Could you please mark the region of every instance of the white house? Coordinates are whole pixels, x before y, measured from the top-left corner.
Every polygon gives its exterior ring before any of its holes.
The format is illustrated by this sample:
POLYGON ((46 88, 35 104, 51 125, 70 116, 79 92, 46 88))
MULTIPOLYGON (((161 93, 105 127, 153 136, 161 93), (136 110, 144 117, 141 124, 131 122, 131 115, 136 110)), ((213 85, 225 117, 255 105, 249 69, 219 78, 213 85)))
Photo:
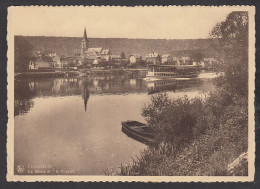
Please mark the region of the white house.
POLYGON ((131 54, 129 57, 130 63, 132 64, 137 63, 142 61, 142 56, 138 54, 131 54))
POLYGON ((159 53, 154 52, 149 54, 148 54, 145 59, 147 63, 152 64, 160 64, 161 62, 161 58, 159 54, 159 53))
POLYGON ((53 63, 55 68, 61 68, 61 65, 60 56, 56 55, 53 59, 53 63))
POLYGON ((94 60, 93 61, 93 65, 97 65, 96 66, 102 62, 102 60, 101 56, 96 56, 94 60))
POLYGON ((163 54, 161 60, 162 64, 171 64, 173 60, 171 55, 169 54, 163 54))
POLYGON ((181 64, 184 65, 192 65, 193 64, 190 57, 181 57, 181 64))
POLYGON ((30 70, 38 69, 35 61, 34 60, 30 60, 28 67, 29 71, 30 70))
POLYGON ((101 53, 100 54, 101 58, 107 60, 105 61, 109 61, 111 58, 111 54, 109 49, 102 49, 101 53))

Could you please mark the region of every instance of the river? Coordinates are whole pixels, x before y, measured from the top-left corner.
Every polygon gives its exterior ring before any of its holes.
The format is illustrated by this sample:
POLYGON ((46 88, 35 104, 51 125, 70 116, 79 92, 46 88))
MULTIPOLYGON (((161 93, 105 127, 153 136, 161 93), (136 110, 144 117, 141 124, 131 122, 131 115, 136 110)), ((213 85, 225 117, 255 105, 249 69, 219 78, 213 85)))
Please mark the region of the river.
MULTIPOLYGON (((179 98, 186 95, 190 98, 198 96, 204 96, 208 92, 214 90, 214 86, 208 74, 201 75, 199 78, 186 80, 158 81, 147 81, 141 78, 145 76, 138 74, 125 74, 123 75, 111 75, 91 76, 83 78, 60 78, 38 79, 15 79, 15 113, 14 150, 14 167, 23 166, 25 170, 22 174, 53 174, 64 175, 68 174, 73 175, 104 175, 106 170, 115 170, 122 164, 131 163, 133 158, 139 155, 141 150, 146 149, 145 145, 125 135, 121 130, 121 121, 128 120, 134 120, 145 122, 144 118, 140 115, 143 106, 150 103, 151 96, 161 91, 165 91, 171 98, 179 98)), ((20 174, 16 170, 14 174, 20 174)))

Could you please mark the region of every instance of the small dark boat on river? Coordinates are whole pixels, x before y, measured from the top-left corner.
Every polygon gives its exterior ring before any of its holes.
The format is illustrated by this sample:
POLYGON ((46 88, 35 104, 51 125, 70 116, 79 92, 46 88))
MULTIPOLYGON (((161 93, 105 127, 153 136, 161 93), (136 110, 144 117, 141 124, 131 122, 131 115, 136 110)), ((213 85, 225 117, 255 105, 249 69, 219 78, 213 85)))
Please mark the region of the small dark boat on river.
POLYGON ((138 141, 148 145, 155 145, 156 143, 154 139, 154 134, 151 129, 150 127, 143 123, 136 121, 124 121, 126 122, 122 122, 122 132, 126 134, 128 136, 138 141))

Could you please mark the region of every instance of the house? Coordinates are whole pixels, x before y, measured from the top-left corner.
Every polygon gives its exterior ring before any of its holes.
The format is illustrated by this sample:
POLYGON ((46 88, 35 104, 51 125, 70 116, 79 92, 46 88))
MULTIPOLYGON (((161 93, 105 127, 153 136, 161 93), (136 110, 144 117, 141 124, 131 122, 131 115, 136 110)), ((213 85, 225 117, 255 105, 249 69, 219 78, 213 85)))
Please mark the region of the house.
POLYGON ((96 58, 97 57, 99 58, 97 59, 102 58, 104 60, 108 61, 106 62, 110 61, 110 50, 108 49, 104 49, 100 47, 101 48, 88 48, 86 52, 85 53, 85 58, 90 60, 90 59, 94 61, 96 58))
POLYGON ((115 63, 121 63, 123 59, 122 58, 120 55, 111 55, 111 61, 115 63))
POLYGON ((88 48, 85 53, 87 56, 100 56, 102 51, 102 48, 88 48))
POLYGON ((162 64, 171 65, 180 65, 180 59, 177 57, 172 57, 171 55, 167 54, 166 55, 162 55, 162 64))
POLYGON ((96 57, 100 57, 101 56, 90 55, 86 55, 84 59, 86 62, 86 64, 93 64, 93 63, 96 58, 96 57))
POLYGON ((107 60, 105 61, 109 61, 110 59, 110 50, 108 49, 104 49, 100 47, 98 48, 88 48, 85 52, 85 56, 86 58, 93 57, 95 60, 95 57, 102 57, 100 58, 107 60))
POLYGON ((71 56, 67 57, 67 62, 68 60, 69 67, 75 69, 77 67, 78 59, 77 60, 76 56, 71 56))
POLYGON ((30 60, 29 62, 28 69, 31 70, 38 69, 36 65, 35 60, 30 60))
POLYGON ((49 56, 53 58, 54 57, 58 55, 54 52, 48 52, 47 51, 46 56, 49 56))
POLYGON ((192 65, 193 63, 190 57, 181 57, 180 62, 181 65, 192 65))
POLYGON ((95 57, 95 59, 93 61, 93 65, 97 65, 101 63, 102 62, 102 58, 99 56, 95 57))
POLYGON ((53 62, 51 58, 46 56, 43 56, 39 58, 32 58, 29 63, 28 68, 28 69, 32 70, 45 69, 53 69, 54 67, 54 66, 53 62))
POLYGON ((40 51, 33 51, 32 54, 32 56, 38 58, 42 56, 42 52, 40 51))
POLYGON ((161 58, 159 54, 155 52, 151 53, 146 56, 146 62, 149 64, 157 64, 157 65, 161 63, 161 58))
POLYGON ((69 63, 66 57, 65 56, 61 56, 60 59, 61 69, 65 69, 69 68, 69 63))
POLYGON ((102 55, 109 55, 110 54, 110 50, 108 49, 102 49, 101 54, 102 55))
POLYGON ((96 56, 94 60, 93 59, 93 63, 92 63, 94 67, 99 68, 103 67, 105 65, 101 63, 105 63, 107 61, 100 56, 96 56))
POLYGON ((42 61, 40 60, 41 61, 36 61, 36 65, 37 69, 52 69, 53 67, 51 63, 49 62, 42 61))
POLYGON ((172 65, 180 65, 181 63, 180 64, 180 59, 177 57, 172 57, 172 65))
POLYGON ((197 61, 193 61, 192 64, 193 66, 197 66, 201 63, 197 61))
POLYGON ((60 56, 56 55, 57 56, 53 57, 53 60, 54 68, 61 68, 60 56))
POLYGON ((162 65, 163 64, 171 64, 173 59, 172 60, 172 56, 169 54, 163 54, 161 58, 162 65))
POLYGON ((142 56, 138 54, 132 54, 129 56, 130 64, 138 63, 142 61, 142 56))
POLYGON ((198 65, 201 67, 205 67, 205 63, 202 61, 200 61, 198 65))
POLYGON ((85 62, 83 57, 79 56, 76 56, 77 62, 77 66, 83 66, 84 62, 85 62))
POLYGON ((105 61, 110 61, 111 59, 111 55, 110 57, 111 54, 109 49, 102 49, 101 53, 100 54, 101 58, 107 60, 105 61))
POLYGON ((204 58, 203 60, 205 68, 206 67, 212 67, 214 63, 218 62, 215 60, 217 59, 211 58, 204 58))

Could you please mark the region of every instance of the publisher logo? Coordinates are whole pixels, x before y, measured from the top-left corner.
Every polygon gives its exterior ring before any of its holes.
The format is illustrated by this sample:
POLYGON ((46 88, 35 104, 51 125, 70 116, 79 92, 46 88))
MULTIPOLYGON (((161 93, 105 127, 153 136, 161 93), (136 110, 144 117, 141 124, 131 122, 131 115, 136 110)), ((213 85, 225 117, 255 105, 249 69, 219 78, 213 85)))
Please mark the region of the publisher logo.
POLYGON ((20 173, 20 174, 24 172, 24 166, 22 165, 18 165, 17 168, 17 172, 20 173))

